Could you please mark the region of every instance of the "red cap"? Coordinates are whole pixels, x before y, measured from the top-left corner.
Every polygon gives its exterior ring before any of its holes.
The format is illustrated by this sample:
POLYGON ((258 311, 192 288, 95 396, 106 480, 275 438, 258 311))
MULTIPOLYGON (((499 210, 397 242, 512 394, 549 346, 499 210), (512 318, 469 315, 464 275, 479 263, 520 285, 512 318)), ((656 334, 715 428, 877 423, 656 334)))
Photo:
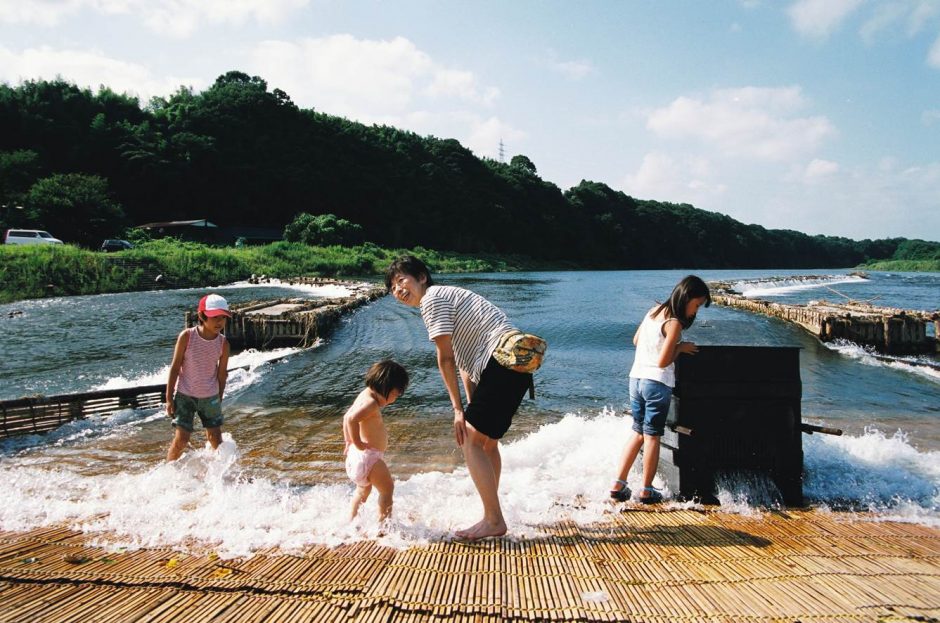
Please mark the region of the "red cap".
POLYGON ((224 316, 231 317, 227 301, 222 296, 215 294, 209 294, 200 299, 198 311, 203 313, 208 317, 224 316))

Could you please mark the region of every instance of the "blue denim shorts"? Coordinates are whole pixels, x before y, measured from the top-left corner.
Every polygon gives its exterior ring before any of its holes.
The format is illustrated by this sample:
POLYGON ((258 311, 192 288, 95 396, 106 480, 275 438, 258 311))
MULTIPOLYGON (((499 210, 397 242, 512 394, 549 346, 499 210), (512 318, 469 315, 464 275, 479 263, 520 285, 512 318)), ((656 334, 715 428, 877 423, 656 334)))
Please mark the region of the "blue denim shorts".
POLYGON ((630 377, 630 400, 633 419, 633 430, 638 433, 653 436, 663 436, 665 425, 671 402, 672 388, 658 381, 630 377))
POLYGON ((196 398, 177 392, 173 398, 175 410, 174 414, 173 425, 184 429, 191 433, 194 429, 194 417, 197 413, 205 429, 221 427, 224 419, 221 410, 221 402, 218 396, 214 396, 207 398, 196 398))

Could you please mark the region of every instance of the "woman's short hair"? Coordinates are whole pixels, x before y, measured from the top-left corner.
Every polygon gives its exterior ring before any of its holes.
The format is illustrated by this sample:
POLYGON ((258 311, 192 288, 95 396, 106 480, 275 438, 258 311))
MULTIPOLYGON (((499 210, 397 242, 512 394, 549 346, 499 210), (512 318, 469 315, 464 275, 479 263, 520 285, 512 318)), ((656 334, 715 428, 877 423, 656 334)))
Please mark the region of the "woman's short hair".
POLYGON ((395 260, 390 264, 385 273, 385 284, 387 289, 391 290, 392 282, 396 275, 405 274, 410 276, 420 281, 421 277, 425 276, 425 285, 429 287, 434 284, 429 270, 425 263, 417 257, 410 255, 404 255, 395 260))

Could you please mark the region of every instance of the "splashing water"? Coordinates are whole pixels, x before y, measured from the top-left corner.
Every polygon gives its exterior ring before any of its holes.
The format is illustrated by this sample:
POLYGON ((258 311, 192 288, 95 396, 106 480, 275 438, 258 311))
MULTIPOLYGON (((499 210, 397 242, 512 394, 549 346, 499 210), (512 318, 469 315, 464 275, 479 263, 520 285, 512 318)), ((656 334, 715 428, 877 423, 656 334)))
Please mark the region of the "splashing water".
MULTIPOLYGON (((212 548, 224 556, 245 556, 269 546, 291 552, 317 542, 330 546, 374 537, 382 544, 400 548, 450 538, 454 531, 475 522, 483 510, 464 466, 451 471, 430 470, 396 481, 393 519, 386 525, 379 525, 375 495, 367 501, 355 523, 347 520, 353 485, 348 482, 302 485, 260 475, 244 467, 235 440, 226 432, 220 449, 191 449, 177 463, 142 466, 117 473, 82 475, 76 470, 9 458, 0 465, 0 493, 7 502, 0 511, 0 529, 23 530, 45 525, 65 524, 98 536, 99 541, 112 547, 172 547, 186 549, 212 548)), ((620 509, 609 501, 607 492, 620 452, 629 434, 630 420, 606 410, 593 417, 570 415, 503 446, 502 504, 512 538, 536 537, 562 520, 587 526, 620 509)), ((805 445, 807 478, 804 490, 808 502, 826 507, 836 503, 877 512, 883 517, 940 526, 940 452, 917 452, 902 435, 887 436, 871 429, 859 437, 810 437, 805 445)), ((765 478, 749 474, 729 474, 719 481, 719 497, 723 511, 753 516, 776 506, 777 495, 765 478)), ((639 490, 641 475, 637 465, 627 478, 632 489, 639 490)), ((671 502, 665 507, 688 508, 692 502, 671 502)), ((657 478, 656 486, 669 485, 657 478)))

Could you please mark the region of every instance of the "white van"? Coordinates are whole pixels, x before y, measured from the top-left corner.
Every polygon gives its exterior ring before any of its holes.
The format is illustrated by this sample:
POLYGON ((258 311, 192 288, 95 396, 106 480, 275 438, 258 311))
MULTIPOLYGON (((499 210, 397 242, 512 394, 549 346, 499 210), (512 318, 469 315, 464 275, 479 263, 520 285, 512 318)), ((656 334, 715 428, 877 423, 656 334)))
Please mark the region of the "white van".
POLYGON ((43 230, 21 229, 8 229, 4 238, 4 244, 62 244, 64 242, 54 237, 49 233, 43 230))

